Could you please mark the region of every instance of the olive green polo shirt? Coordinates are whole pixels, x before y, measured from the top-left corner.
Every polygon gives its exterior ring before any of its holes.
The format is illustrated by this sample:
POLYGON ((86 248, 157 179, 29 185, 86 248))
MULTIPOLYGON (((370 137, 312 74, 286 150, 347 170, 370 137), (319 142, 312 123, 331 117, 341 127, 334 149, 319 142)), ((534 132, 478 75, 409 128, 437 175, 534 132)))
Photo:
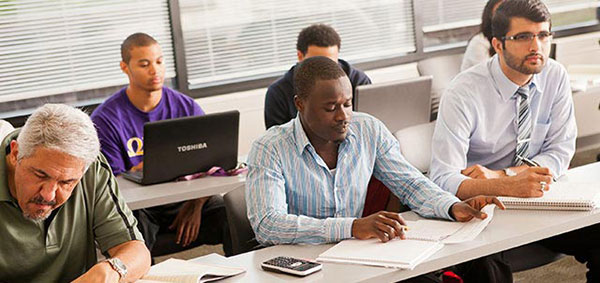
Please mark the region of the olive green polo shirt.
POLYGON ((32 221, 25 218, 17 202, 10 193, 7 183, 6 164, 6 148, 9 142, 17 136, 19 129, 5 137, 0 146, 0 281, 13 282, 69 282, 83 274, 97 262, 96 243, 104 255, 108 249, 131 240, 142 240, 142 236, 136 227, 137 222, 121 195, 108 163, 102 155, 93 162, 73 191, 70 197, 58 210, 46 231, 44 221, 32 221))

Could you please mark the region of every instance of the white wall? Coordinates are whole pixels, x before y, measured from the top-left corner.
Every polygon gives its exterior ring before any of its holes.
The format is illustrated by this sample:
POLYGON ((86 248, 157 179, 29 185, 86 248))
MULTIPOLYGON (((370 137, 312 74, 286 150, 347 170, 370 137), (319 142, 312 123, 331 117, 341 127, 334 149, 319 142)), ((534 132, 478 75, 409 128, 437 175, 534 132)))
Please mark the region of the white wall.
MULTIPOLYGON (((236 110, 240 111, 240 126, 238 155, 247 155, 254 140, 264 133, 265 129, 263 108, 266 88, 256 89, 210 97, 197 99, 197 101, 206 113, 212 113, 232 110, 236 110)), ((379 83, 418 76, 418 72, 416 68, 416 62, 409 64, 401 65, 385 68, 377 69, 366 71, 367 74, 371 79, 373 83, 379 83)))

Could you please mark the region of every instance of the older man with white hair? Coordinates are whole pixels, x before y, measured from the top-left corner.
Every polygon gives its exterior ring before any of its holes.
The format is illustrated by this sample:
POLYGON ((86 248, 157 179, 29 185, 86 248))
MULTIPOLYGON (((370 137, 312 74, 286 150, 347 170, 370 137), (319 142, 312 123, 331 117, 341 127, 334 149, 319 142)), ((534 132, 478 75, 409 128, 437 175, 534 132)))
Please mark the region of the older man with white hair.
POLYGON ((103 282, 134 281, 146 273, 150 265, 150 255, 136 226, 136 220, 120 195, 109 165, 100 153, 100 145, 93 123, 85 113, 69 106, 56 104, 47 104, 35 111, 22 129, 18 129, 8 135, 1 144, 5 150, 0 151, 0 231, 0 280, 10 282, 103 282), (108 259, 97 263, 96 245, 108 259))

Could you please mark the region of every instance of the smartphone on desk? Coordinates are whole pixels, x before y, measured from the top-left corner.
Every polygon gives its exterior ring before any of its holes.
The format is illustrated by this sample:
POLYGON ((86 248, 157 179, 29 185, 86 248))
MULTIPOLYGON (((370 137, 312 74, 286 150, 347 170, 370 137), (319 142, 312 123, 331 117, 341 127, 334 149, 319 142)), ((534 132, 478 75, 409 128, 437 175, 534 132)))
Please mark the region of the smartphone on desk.
POLYGON ((263 270, 268 271, 291 274, 297 276, 305 276, 321 270, 322 266, 320 263, 315 262, 307 260, 281 256, 263 262, 261 266, 263 270))

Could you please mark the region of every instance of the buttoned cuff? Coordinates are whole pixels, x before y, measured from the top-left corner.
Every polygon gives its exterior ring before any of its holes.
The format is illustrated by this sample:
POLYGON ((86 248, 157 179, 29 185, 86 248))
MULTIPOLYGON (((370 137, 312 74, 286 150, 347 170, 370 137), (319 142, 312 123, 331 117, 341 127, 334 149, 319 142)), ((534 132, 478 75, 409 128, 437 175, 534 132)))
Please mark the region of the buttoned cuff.
POLYGON ((452 221, 456 220, 451 216, 450 212, 451 206, 461 201, 459 199, 455 197, 450 197, 452 198, 446 198, 440 201, 439 205, 436 208, 436 215, 441 218, 447 219, 452 221))
POLYGON ((455 174, 450 176, 446 179, 445 185, 440 187, 443 187, 441 188, 447 191, 453 195, 456 196, 458 189, 464 180, 469 179, 471 178, 461 174, 455 174))
POLYGON ((538 155, 531 159, 540 165, 540 166, 549 168, 554 177, 556 178, 560 177, 560 175, 564 174, 564 170, 562 170, 556 165, 556 161, 553 157, 541 155, 538 155))

